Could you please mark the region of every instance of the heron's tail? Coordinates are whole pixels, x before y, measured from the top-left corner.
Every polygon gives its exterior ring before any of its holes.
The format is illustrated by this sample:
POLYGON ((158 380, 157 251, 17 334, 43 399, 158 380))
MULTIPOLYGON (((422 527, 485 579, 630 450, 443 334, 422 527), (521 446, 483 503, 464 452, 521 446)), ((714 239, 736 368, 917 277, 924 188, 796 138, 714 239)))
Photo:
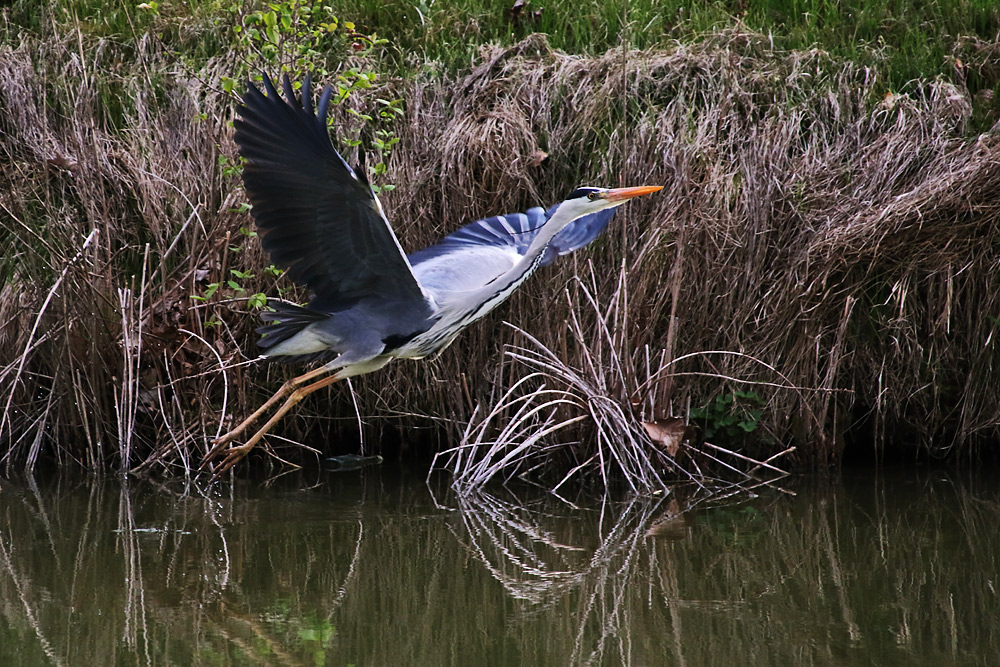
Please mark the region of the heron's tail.
POLYGON ((297 334, 308 325, 328 319, 330 314, 324 313, 299 306, 282 302, 268 304, 275 310, 262 313, 261 318, 266 324, 255 330, 261 336, 258 342, 258 347, 267 350, 289 339, 297 334))

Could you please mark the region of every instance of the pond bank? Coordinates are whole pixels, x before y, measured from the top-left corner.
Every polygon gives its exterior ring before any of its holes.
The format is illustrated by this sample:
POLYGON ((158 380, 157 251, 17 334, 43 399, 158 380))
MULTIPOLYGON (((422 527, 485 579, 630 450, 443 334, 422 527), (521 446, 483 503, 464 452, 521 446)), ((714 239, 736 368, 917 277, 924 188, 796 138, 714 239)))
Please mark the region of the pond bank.
MULTIPOLYGON (((999 360, 994 338, 1000 296, 995 277, 1000 191, 1000 138, 993 132, 970 136, 972 94, 961 81, 927 80, 887 97, 878 69, 834 58, 821 50, 781 50, 764 35, 725 29, 696 42, 644 50, 619 48, 594 56, 565 55, 537 33, 512 46, 484 48, 469 69, 404 80, 358 77, 379 67, 375 52, 310 61, 332 81, 349 72, 358 88, 334 112, 338 146, 362 137, 371 151, 381 130, 400 142, 384 158, 385 205, 407 250, 422 246, 473 218, 557 202, 578 184, 663 183, 663 195, 620 212, 605 240, 543 272, 497 314, 485 319, 431 365, 397 364, 303 404, 277 435, 308 443, 350 438, 375 448, 383 433, 438 429, 439 447, 496 442, 510 425, 513 401, 530 402, 543 385, 566 399, 558 411, 517 426, 529 436, 566 423, 502 475, 544 465, 558 479, 583 463, 592 479, 629 477, 628 453, 649 456, 648 477, 685 477, 718 453, 690 440, 687 451, 657 441, 645 425, 690 418, 713 443, 762 460, 786 451, 780 466, 820 469, 839 463, 846 447, 888 449, 905 440, 929 456, 972 456, 995 448, 1000 420, 999 360), (405 112, 378 114, 393 100, 403 100, 405 112)), ((211 437, 253 410, 283 379, 282 371, 247 363, 256 355, 251 295, 307 299, 267 264, 244 208, 229 126, 234 100, 215 85, 243 65, 239 41, 192 66, 153 38, 122 44, 76 26, 42 37, 28 33, 0 47, 6 67, 0 87, 3 212, 4 281, 0 295, 0 447, 8 469, 32 469, 41 458, 86 467, 187 474, 197 467, 211 437)), ((286 447, 277 453, 301 460, 312 454, 286 447)))

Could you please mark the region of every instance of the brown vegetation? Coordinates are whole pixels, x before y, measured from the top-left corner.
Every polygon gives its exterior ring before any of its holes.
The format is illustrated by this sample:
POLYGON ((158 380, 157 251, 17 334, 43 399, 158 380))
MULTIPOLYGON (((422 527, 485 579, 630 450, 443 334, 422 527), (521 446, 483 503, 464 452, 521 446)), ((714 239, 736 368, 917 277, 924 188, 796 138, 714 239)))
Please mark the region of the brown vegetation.
MULTIPOLYGON (((822 52, 777 52, 755 34, 722 34, 666 52, 613 51, 593 60, 552 52, 538 35, 511 49, 486 49, 470 73, 393 84, 349 102, 362 109, 385 91, 407 100, 388 174, 398 188, 382 198, 405 247, 412 250, 476 217, 558 201, 576 185, 665 184, 660 196, 623 208, 605 239, 540 274, 518 295, 432 363, 399 363, 352 385, 365 431, 431 425, 449 439, 462 433, 479 404, 486 415, 519 379, 540 369, 538 383, 573 397, 549 423, 573 422, 513 474, 544 464, 557 479, 584 463, 592 476, 629 474, 601 458, 601 416, 614 413, 642 447, 655 448, 640 424, 682 415, 735 388, 753 388, 764 406, 751 438, 736 445, 766 459, 794 442, 799 464, 819 465, 838 460, 847 437, 870 449, 906 441, 938 455, 994 442, 1000 418, 996 341, 1000 136, 964 136, 971 109, 966 91, 938 81, 914 85, 907 95, 877 96, 878 72, 833 60, 822 52), (529 360, 551 356, 580 381, 529 360), (499 324, 513 321, 535 339, 499 324)), ((144 41, 137 68, 117 69, 100 50, 83 59, 74 38, 0 51, 0 235, 4 281, 0 301, 0 433, 7 466, 32 467, 43 455, 88 466, 195 468, 211 437, 252 408, 280 382, 282 369, 236 365, 254 357, 254 317, 237 292, 221 290, 204 304, 189 298, 238 269, 256 274, 241 285, 249 292, 276 290, 256 241, 242 236, 241 189, 217 158, 234 155, 229 126, 232 101, 144 41)), ((301 439, 356 429, 355 404, 343 389, 312 400, 282 426, 284 436, 301 439)), ((657 476, 699 471, 707 460, 684 450, 650 463, 657 476)), ((346 134, 352 118, 340 107, 334 127, 346 134)))

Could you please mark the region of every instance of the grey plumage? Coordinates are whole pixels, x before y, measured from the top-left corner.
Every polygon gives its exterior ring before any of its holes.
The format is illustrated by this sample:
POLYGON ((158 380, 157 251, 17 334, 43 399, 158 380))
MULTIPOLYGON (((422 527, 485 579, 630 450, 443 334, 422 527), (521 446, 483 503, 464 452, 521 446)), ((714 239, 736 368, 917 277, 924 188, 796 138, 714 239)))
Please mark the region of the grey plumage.
POLYGON ((250 83, 237 113, 235 139, 244 160, 243 178, 264 250, 291 279, 308 287, 312 294, 308 307, 276 303, 273 312, 263 313, 260 345, 266 358, 299 361, 324 361, 325 365, 288 381, 261 408, 215 442, 205 464, 225 450, 226 458, 216 476, 233 466, 303 397, 338 380, 379 369, 394 358, 420 359, 436 354, 449 345, 462 330, 505 300, 538 268, 593 241, 607 227, 615 207, 632 198, 662 189, 656 186, 614 189, 578 188, 566 200, 545 211, 541 209, 480 220, 459 229, 431 247, 405 255, 362 168, 352 169, 333 147, 325 123, 332 90, 325 88, 314 110, 309 79, 304 80, 298 100, 286 75, 283 82, 284 99, 265 75, 263 92, 250 83), (223 448, 281 400, 285 401, 245 445, 223 448))
MULTIPOLYGON (((533 270, 593 241, 606 227, 615 211, 612 204, 565 218, 543 244, 538 239, 562 205, 479 220, 457 230, 434 245, 405 256, 362 169, 353 170, 332 146, 325 122, 331 91, 325 88, 314 111, 310 80, 304 80, 299 98, 286 75, 283 99, 268 77, 263 78, 263 92, 250 83, 236 121, 236 141, 245 160, 243 178, 263 246, 277 266, 286 269, 291 279, 307 286, 313 295, 307 308, 276 303, 274 312, 263 313, 260 344, 266 358, 288 361, 328 361, 342 367, 385 354, 418 358, 436 353, 453 340, 457 332, 504 300, 533 270), (469 295, 509 273, 533 251, 535 256, 524 265, 523 275, 481 295, 483 302, 469 301, 469 295)), ((571 198, 583 200, 597 188, 581 188, 571 198)))

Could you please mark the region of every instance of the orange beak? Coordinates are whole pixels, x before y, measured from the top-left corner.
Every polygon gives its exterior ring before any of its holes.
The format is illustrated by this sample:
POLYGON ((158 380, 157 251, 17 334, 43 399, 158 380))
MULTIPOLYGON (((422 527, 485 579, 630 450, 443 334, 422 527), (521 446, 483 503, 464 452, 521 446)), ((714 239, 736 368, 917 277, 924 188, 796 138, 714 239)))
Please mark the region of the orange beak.
POLYGON ((637 187, 632 187, 613 189, 608 190, 604 195, 605 199, 612 202, 618 202, 627 200, 636 197, 653 193, 661 190, 664 186, 639 186, 637 187))

